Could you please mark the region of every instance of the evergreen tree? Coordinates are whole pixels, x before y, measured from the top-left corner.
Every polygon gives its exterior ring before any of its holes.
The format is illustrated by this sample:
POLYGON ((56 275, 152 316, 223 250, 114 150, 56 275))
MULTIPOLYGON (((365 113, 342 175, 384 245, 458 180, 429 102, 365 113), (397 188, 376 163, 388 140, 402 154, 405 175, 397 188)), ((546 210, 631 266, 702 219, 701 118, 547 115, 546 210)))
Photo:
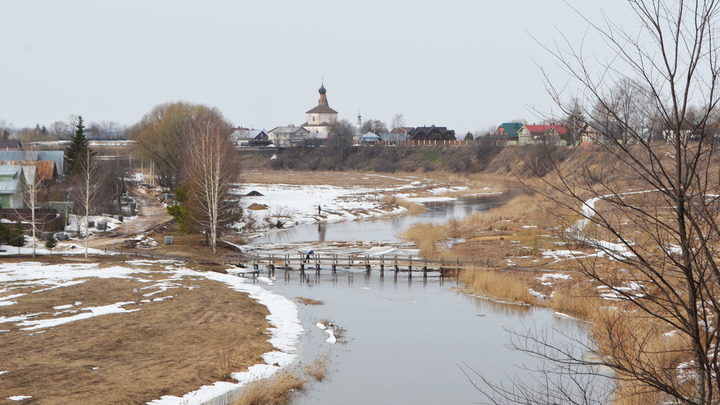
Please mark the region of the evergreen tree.
POLYGON ((65 152, 65 157, 64 168, 66 174, 75 174, 80 172, 84 159, 86 158, 88 146, 88 142, 85 136, 85 128, 82 117, 79 115, 75 133, 75 134, 71 140, 71 142, 65 152))
POLYGON ((11 246, 18 247, 18 253, 20 252, 20 248, 25 245, 25 241, 23 229, 22 231, 21 226, 19 220, 15 225, 15 227, 10 230, 8 237, 8 244, 11 246))
POLYGON ((45 247, 48 248, 52 253, 52 251, 57 245, 57 241, 52 233, 49 233, 47 237, 46 236, 45 247))

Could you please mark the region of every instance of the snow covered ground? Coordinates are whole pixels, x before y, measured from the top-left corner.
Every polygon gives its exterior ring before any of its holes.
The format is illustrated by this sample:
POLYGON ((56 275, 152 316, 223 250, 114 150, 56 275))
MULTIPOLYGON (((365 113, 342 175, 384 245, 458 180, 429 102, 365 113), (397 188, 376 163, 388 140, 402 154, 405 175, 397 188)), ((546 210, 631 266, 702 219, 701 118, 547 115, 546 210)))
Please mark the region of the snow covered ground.
MULTIPOLYGON (((165 291, 169 285, 184 277, 203 277, 226 284, 231 289, 245 293, 268 308, 271 337, 268 341, 277 349, 262 356, 266 363, 253 366, 246 372, 232 374, 237 383, 219 382, 201 388, 182 397, 165 396, 150 403, 156 405, 179 404, 211 404, 218 400, 224 400, 228 393, 237 390, 249 382, 272 375, 282 367, 289 365, 295 360, 299 336, 304 332, 300 322, 296 305, 287 298, 273 293, 255 284, 247 284, 245 279, 230 275, 213 272, 199 272, 187 269, 181 262, 136 260, 123 265, 100 268, 96 263, 49 264, 38 262, 10 263, 0 263, 0 305, 12 307, 24 294, 12 294, 12 285, 36 285, 40 288, 34 292, 80 284, 91 278, 134 278, 135 274, 146 273, 148 264, 162 264, 167 271, 165 279, 158 280, 148 288, 155 290, 147 294, 148 299, 140 302, 121 302, 95 307, 83 307, 82 302, 61 303, 53 308, 57 311, 51 319, 37 319, 40 314, 18 314, 7 317, 0 317, 0 333, 4 324, 14 324, 24 330, 33 331, 56 327, 79 320, 116 313, 138 311, 143 309, 127 310, 122 306, 132 304, 150 305, 154 302, 171 298, 165 291), (156 293, 164 296, 152 298, 156 293)), ((8 393, 5 398, 13 400, 28 399, 24 392, 8 393)), ((0 375, 7 371, 0 366, 0 375)))
POLYGON ((383 216, 407 213, 406 208, 396 206, 390 207, 381 200, 384 195, 388 195, 419 203, 437 201, 457 200, 456 194, 469 191, 467 187, 442 187, 413 180, 410 184, 384 188, 342 187, 324 185, 258 184, 245 184, 235 191, 238 195, 242 195, 241 204, 245 216, 242 222, 235 225, 237 229, 250 228, 254 230, 263 230, 274 227, 279 223, 285 228, 300 224, 323 222, 329 223, 342 221, 375 218, 383 216), (254 196, 248 193, 259 194, 254 196))
POLYGON ((406 210, 400 206, 391 211, 384 210, 377 190, 356 187, 348 188, 332 186, 305 185, 301 186, 293 185, 282 185, 247 184, 238 190, 238 194, 245 195, 251 192, 257 192, 262 196, 244 196, 240 202, 244 211, 244 222, 237 227, 247 226, 256 229, 266 229, 275 225, 280 221, 285 228, 299 224, 321 222, 336 222, 366 218, 379 217, 384 215, 401 213, 406 210), (256 207, 263 206, 267 209, 248 209, 252 204, 256 207))

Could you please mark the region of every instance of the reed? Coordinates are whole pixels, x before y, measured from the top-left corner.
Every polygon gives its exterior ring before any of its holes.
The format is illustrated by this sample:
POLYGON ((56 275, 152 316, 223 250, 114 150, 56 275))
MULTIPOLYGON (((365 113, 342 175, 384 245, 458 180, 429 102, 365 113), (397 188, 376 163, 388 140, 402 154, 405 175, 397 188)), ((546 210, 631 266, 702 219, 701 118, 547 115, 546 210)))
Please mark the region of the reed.
POLYGON ((415 243, 420 250, 421 255, 426 256, 432 256, 438 253, 438 248, 436 242, 446 240, 448 237, 448 233, 445 226, 426 223, 417 223, 401 234, 402 237, 415 243))
POLYGON ((234 405, 286 405, 291 403, 292 395, 297 392, 304 390, 306 384, 312 380, 321 381, 325 378, 328 368, 329 356, 326 354, 322 355, 318 355, 312 364, 304 367, 300 365, 290 368, 283 369, 272 377, 252 382, 245 387, 237 398, 231 403, 234 405))
POLYGON ((602 304, 602 300, 596 296, 573 293, 570 288, 567 289, 556 289, 549 303, 550 307, 555 311, 567 314, 587 320, 592 320, 596 318, 598 309, 602 304))
POLYGON ((397 206, 405 208, 407 210, 407 214, 412 215, 417 215, 421 214, 425 212, 425 205, 406 200, 396 196, 392 195, 384 195, 380 200, 385 204, 391 206, 397 206))
POLYGON ((510 276, 506 271, 502 273, 494 270, 489 270, 469 268, 461 270, 458 278, 463 283, 471 290, 493 298, 523 303, 524 304, 537 305, 539 301, 530 293, 528 283, 524 280, 510 276))
POLYGON ((302 390, 308 381, 306 377, 296 368, 292 369, 284 369, 280 371, 271 378, 255 381, 247 385, 233 403, 235 405, 284 405, 289 404, 293 393, 302 390))
POLYGON ((319 355, 313 363, 305 367, 305 374, 312 378, 316 381, 322 381, 326 375, 328 367, 329 359, 327 354, 323 355, 319 355))
POLYGON ((216 356, 216 373, 219 379, 225 381, 231 381, 231 375, 238 367, 238 358, 235 347, 230 344, 228 346, 217 351, 216 356))

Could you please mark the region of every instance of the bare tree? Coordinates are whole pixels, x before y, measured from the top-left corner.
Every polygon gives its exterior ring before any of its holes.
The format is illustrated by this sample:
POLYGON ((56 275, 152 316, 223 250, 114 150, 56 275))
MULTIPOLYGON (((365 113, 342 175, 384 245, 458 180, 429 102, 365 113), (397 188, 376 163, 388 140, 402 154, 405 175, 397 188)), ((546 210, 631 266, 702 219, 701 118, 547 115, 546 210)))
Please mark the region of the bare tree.
POLYGON ((26 205, 30 208, 30 216, 29 221, 31 225, 32 248, 33 252, 31 256, 35 257, 36 253, 36 243, 38 230, 36 216, 36 211, 39 192, 43 189, 42 184, 42 179, 37 174, 36 166, 22 166, 25 182, 25 190, 24 197, 26 205))
POLYGON ((337 164, 344 161, 349 155, 352 149, 353 141, 353 135, 355 134, 355 130, 348 120, 341 120, 332 124, 328 132, 327 150, 334 156, 336 165, 337 164))
POLYGON ((364 134, 368 132, 371 132, 377 135, 385 134, 389 132, 386 125, 382 121, 376 120, 366 120, 363 124, 360 130, 361 133, 364 134))
MULTIPOLYGON (((76 206, 84 216, 84 225, 85 231, 84 235, 85 241, 85 248, 84 257, 88 258, 89 242, 89 216, 96 204, 97 192, 102 183, 99 178, 98 173, 98 168, 90 148, 87 148, 85 156, 80 162, 80 170, 75 176, 73 183, 76 190, 73 194, 76 206)), ((78 232, 80 229, 80 223, 78 220, 78 232)))
POLYGON ((159 177, 161 185, 172 187, 182 183, 183 165, 188 142, 186 129, 188 124, 192 119, 208 109, 208 107, 180 102, 159 105, 143 117, 141 121, 131 128, 129 132, 130 138, 136 141, 145 155, 151 159, 155 165, 156 176, 159 177))
POLYGON ((204 229, 213 253, 217 253, 217 239, 222 226, 232 220, 234 208, 236 204, 230 193, 232 183, 236 180, 239 173, 235 151, 233 144, 229 137, 232 129, 229 123, 225 122, 219 112, 215 110, 204 110, 187 123, 187 129, 189 144, 185 168, 186 172, 186 180, 192 201, 193 217, 204 229))
MULTIPOLYGON (((552 172, 539 190, 572 214, 565 217, 565 237, 600 252, 590 258, 577 258, 577 269, 596 285, 615 295, 619 301, 600 311, 592 327, 597 336, 604 336, 595 347, 587 347, 590 355, 575 355, 534 334, 518 335, 525 338, 521 348, 565 365, 587 366, 583 372, 614 379, 617 384, 615 396, 649 395, 655 403, 718 404, 720 385, 720 239, 720 158, 715 143, 720 49, 717 42, 718 0, 681 1, 637 0, 628 3, 642 24, 640 32, 628 32, 608 18, 602 25, 586 20, 615 52, 607 63, 585 56, 582 46, 573 46, 568 38, 558 47, 548 49, 580 87, 585 116, 597 125, 596 130, 608 141, 596 150, 602 165, 564 171, 558 160, 549 159, 548 167, 552 172), (645 132, 650 124, 665 130, 665 144, 651 142, 645 132), (611 372, 599 373, 597 366, 611 372)), ((501 388, 498 402, 545 402, 528 391, 501 388)), ((565 102, 549 80, 549 90, 567 113, 575 106, 565 102)), ((561 402, 586 403, 583 392, 561 402)), ((570 392, 558 386, 564 395, 570 392)))
POLYGON ((563 122, 564 125, 567 131, 567 141, 569 145, 576 145, 580 143, 582 132, 588 124, 588 121, 584 113, 579 100, 573 99, 570 104, 570 110, 563 122))
POLYGON ((399 113, 396 113, 393 117, 391 124, 391 130, 395 131, 396 130, 405 126, 405 120, 403 114, 399 113))

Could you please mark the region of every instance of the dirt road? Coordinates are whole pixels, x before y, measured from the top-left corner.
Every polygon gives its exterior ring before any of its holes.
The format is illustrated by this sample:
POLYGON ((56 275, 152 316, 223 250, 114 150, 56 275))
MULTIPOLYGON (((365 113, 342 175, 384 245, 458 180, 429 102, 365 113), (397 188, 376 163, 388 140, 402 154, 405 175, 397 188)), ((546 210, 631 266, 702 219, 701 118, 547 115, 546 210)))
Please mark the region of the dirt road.
POLYGON ((130 194, 136 201, 138 210, 140 215, 134 220, 120 225, 113 232, 90 236, 89 246, 96 249, 119 248, 126 240, 131 239, 158 226, 171 221, 172 217, 168 214, 167 210, 157 198, 157 192, 138 187, 130 190, 130 194))

